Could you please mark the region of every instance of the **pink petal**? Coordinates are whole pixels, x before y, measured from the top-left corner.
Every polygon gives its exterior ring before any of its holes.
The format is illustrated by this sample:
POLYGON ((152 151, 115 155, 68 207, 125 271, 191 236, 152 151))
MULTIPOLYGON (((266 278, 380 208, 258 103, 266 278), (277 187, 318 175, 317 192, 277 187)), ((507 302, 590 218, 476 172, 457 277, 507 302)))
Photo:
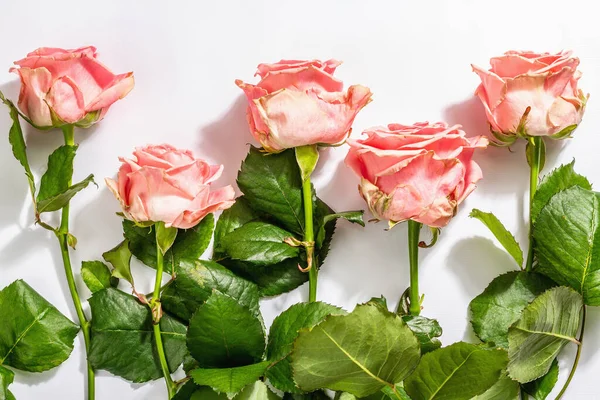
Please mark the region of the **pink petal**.
POLYGON ((339 92, 343 90, 343 82, 335 78, 321 69, 317 68, 310 64, 309 66, 291 71, 285 70, 268 72, 257 86, 263 88, 269 93, 277 91, 281 89, 292 89, 302 91, 313 89, 330 92, 339 92))
POLYGON ((342 62, 332 59, 323 62, 319 60, 311 60, 307 61, 299 60, 281 60, 280 62, 271 64, 265 63, 259 64, 256 75, 258 75, 263 79, 267 73, 278 71, 302 68, 309 66, 313 66, 322 70, 329 74, 333 74, 335 70, 342 62))
POLYGON ((72 124, 79 121, 85 116, 84 101, 83 96, 76 83, 68 77, 64 76, 56 80, 50 90, 47 96, 47 103, 62 121, 72 124))
POLYGON ((125 74, 117 75, 112 84, 104 88, 102 92, 86 106, 86 111, 90 112, 109 107, 115 102, 125 97, 134 87, 134 82, 133 71, 125 74))
POLYGON ((21 86, 18 105, 22 112, 31 119, 34 124, 41 127, 52 126, 52 122, 50 110, 45 101, 46 96, 52 85, 52 80, 50 72, 45 68, 39 68, 33 69, 27 68, 13 69, 10 70, 19 74, 21 82, 21 86))
POLYGON ((492 112, 504 99, 506 95, 507 88, 506 82, 495 73, 483 69, 472 64, 473 71, 478 74, 483 84, 476 90, 482 101, 484 101, 492 112))

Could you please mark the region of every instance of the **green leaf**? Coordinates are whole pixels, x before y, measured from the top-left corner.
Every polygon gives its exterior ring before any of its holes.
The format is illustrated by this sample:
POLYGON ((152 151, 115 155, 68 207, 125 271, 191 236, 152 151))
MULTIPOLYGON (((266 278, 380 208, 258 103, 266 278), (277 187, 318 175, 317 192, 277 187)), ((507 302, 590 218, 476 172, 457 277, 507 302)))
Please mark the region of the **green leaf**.
POLYGON ((350 211, 332 214, 327 215, 324 217, 317 234, 316 239, 316 244, 317 248, 321 248, 326 236, 325 228, 328 222, 333 221, 339 218, 343 218, 349 221, 349 222, 358 224, 364 227, 365 225, 363 218, 364 211, 360 210, 361 211, 350 211))
POLYGON ((549 395, 552 391, 558 380, 559 370, 558 361, 555 359, 552 364, 548 373, 532 382, 522 385, 523 391, 530 395, 536 400, 545 400, 549 395))
POLYGON ((506 367, 507 361, 506 351, 499 349, 489 349, 485 347, 462 342, 459 342, 426 354, 422 358, 418 366, 411 376, 406 379, 404 387, 409 396, 414 400, 430 400, 437 399, 467 400, 483 393, 493 386, 498 380, 502 371, 506 367))
POLYGON ((300 169, 301 178, 304 183, 310 177, 316 166, 319 158, 319 154, 317 145, 307 145, 305 146, 300 146, 295 148, 295 154, 297 163, 300 169))
POLYGON ((42 372, 58 366, 68 358, 72 351, 74 340, 80 328, 69 320, 25 282, 21 280, 17 280, 0 291, 0 364, 31 372, 42 372))
POLYGON ((190 373, 196 384, 213 388, 217 392, 227 393, 228 397, 232 397, 245 387, 258 380, 264 373, 269 365, 269 361, 265 361, 255 364, 230 368, 204 369, 196 369, 190 373))
POLYGON ((259 315, 259 294, 257 286, 251 282, 239 277, 224 267, 214 262, 198 260, 194 261, 184 260, 179 265, 175 280, 163 291, 161 299, 163 309, 187 322, 198 308, 210 297, 214 290, 228 295, 234 299, 241 305, 251 310, 255 315, 259 315))
POLYGON ((472 300, 469 306, 471 317, 471 321, 475 334, 484 342, 491 343, 504 348, 508 348, 508 331, 511 325, 519 319, 524 308, 543 292, 553 286, 552 281, 540 274, 522 271, 514 271, 496 277, 483 292, 472 300))
POLYGON ((514 237, 504 226, 493 213, 483 212, 477 209, 473 209, 469 216, 479 220, 491 231, 500 243, 513 258, 521 268, 523 264, 523 253, 520 246, 514 237))
POLYGON ((223 238, 221 244, 225 252, 233 259, 251 263, 260 266, 266 266, 278 263, 290 258, 293 258, 299 255, 299 247, 295 247, 283 242, 294 235, 274 225, 262 222, 249 222, 227 235, 223 238))
POLYGON ((241 393, 235 397, 235 400, 277 400, 281 398, 275 394, 270 390, 266 384, 261 381, 256 381, 256 382, 245 387, 241 393))
MULTIPOLYGON (((199 259, 208 247, 211 239, 214 227, 214 216, 211 213, 201 220, 199 224, 192 228, 185 230, 179 230, 176 238, 172 246, 164 255, 164 264, 165 272, 171 273, 173 265, 178 265, 181 260, 194 260, 199 259)), ((146 265, 156 269, 156 247, 155 230, 150 227, 141 227, 137 226, 132 222, 127 220, 123 220, 124 237, 129 240, 129 247, 134 256, 146 265)))
MULTIPOLYGON (((192 380, 188 380, 187 382, 180 387, 175 395, 172 399, 173 400, 191 400, 191 398, 194 393, 199 388, 192 380)), ((226 395, 223 399, 223 400, 227 399, 226 395)))
POLYGON ((274 364, 268 369, 267 376, 271 384, 276 388, 284 392, 297 393, 301 393, 294 382, 290 354, 292 353, 294 342, 298 336, 299 330, 313 327, 322 321, 330 314, 339 315, 347 314, 342 309, 325 303, 317 302, 312 303, 299 303, 292 306, 275 318, 270 329, 269 338, 267 349, 267 358, 274 364))
POLYGON ((81 275, 84 282, 93 294, 94 293, 106 288, 112 287, 116 287, 118 283, 118 278, 111 276, 111 272, 107 265, 100 261, 82 261, 81 275))
POLYGON ((188 380, 179 390, 172 400, 228 400, 227 395, 223 394, 219 394, 209 387, 201 387, 196 385, 192 380, 188 380))
POLYGON ((223 252, 221 245, 222 240, 225 236, 247 223, 258 218, 258 214, 249 206, 244 196, 239 196, 233 206, 228 209, 223 211, 218 220, 216 226, 214 233, 214 246, 213 259, 217 260, 226 256, 223 252))
POLYGON ((540 212, 555 194, 574 186, 579 186, 584 189, 591 190, 592 186, 584 176, 577 174, 574 170, 575 159, 571 163, 562 165, 554 170, 543 178, 534 196, 531 208, 531 218, 535 222, 540 212))
POLYGON ((437 338, 441 336, 443 332, 442 329, 437 320, 428 318, 421 316, 404 315, 402 318, 418 339, 421 349, 421 354, 425 354, 441 347, 441 342, 437 338))
POLYGON ((299 388, 308 391, 325 388, 333 390, 345 391, 360 397, 367 396, 403 380, 414 368, 418 362, 420 355, 419 345, 415 336, 399 316, 381 309, 377 304, 358 305, 353 312, 344 316, 332 315, 310 330, 306 329, 301 330, 295 344, 292 356, 292 367, 294 371, 294 378, 299 388))
POLYGON ((9 108, 10 116, 13 122, 9 131, 9 139, 14 157, 18 160, 23 168, 24 168, 26 177, 27 177, 30 191, 35 207, 35 194, 36 190, 34 177, 31 171, 27 155, 23 132, 19 120, 19 113, 17 109, 11 101, 5 99, 0 91, 0 98, 9 108))
POLYGON ((533 232, 536 255, 538 259, 537 271, 547 275, 560 285, 569 286, 583 295, 585 304, 595 306, 600 305, 600 204, 598 194, 582 188, 578 186, 574 186, 555 195, 541 211, 534 226, 533 232))
POLYGON ((167 251, 171 248, 176 238, 178 231, 177 227, 171 227, 167 228, 163 222, 158 222, 154 225, 156 232, 156 242, 161 251, 164 256, 167 251))
POLYGON ((519 383, 509 378, 506 374, 502 374, 502 375, 499 379, 492 387, 482 394, 474 397, 473 400, 520 400, 520 387, 519 383))
POLYGON ((293 148, 277 154, 264 154, 257 148, 251 147, 238 175, 237 180, 238 185, 249 204, 254 210, 268 214, 281 223, 287 230, 302 235, 304 231, 304 214, 302 200, 302 181, 293 148))
POLYGON ((10 391, 9 392, 8 387, 14 380, 14 372, 0 365, 0 400, 14 400, 14 397, 10 391))
POLYGON ((105 261, 110 263, 113 267, 112 276, 128 281, 133 286, 134 284, 134 279, 131 273, 131 269, 130 265, 132 253, 131 253, 128 240, 124 240, 114 248, 102 254, 105 261))
POLYGON ((63 191, 53 196, 46 199, 42 200, 37 203, 37 209, 38 213, 50 212, 59 210, 66 206, 73 197, 80 191, 87 187, 90 183, 94 183, 94 177, 92 173, 83 180, 75 184, 70 186, 63 191))
POLYGON ((190 321, 187 336, 187 345, 190 352, 202 368, 226 368, 247 365, 261 361, 265 350, 265 337, 262 323, 253 312, 231 297, 215 291, 206 302, 200 306, 190 321))
POLYGON ((48 158, 48 169, 41 178, 40 187, 36 200, 38 203, 44 200, 54 197, 67 190, 71 183, 73 172, 73 162, 78 146, 64 145, 57 148, 48 158))
POLYGON ((509 343, 509 358, 508 371, 510 377, 522 383, 530 382, 545 375, 550 369, 553 361, 565 345, 570 342, 578 343, 575 337, 579 328, 583 304, 581 296, 570 288, 564 287, 556 287, 548 290, 538 297, 528 306, 523 310, 521 318, 510 328, 508 337, 509 343))
POLYGON ((322 391, 315 391, 313 392, 301 394, 297 394, 285 393, 283 397, 283 400, 331 400, 329 396, 328 396, 322 391))
MULTIPOLYGON (((89 301, 93 317, 91 326, 92 334, 91 345, 88 358, 94 368, 106 370, 129 381, 139 383, 162 378, 163 376, 155 345, 152 317, 149 307, 140 304, 134 297, 113 288, 108 288, 93 294, 89 301)), ((165 352, 170 371, 174 372, 181 364, 186 353, 185 341, 186 327, 181 323, 164 313, 160 325, 165 352)))

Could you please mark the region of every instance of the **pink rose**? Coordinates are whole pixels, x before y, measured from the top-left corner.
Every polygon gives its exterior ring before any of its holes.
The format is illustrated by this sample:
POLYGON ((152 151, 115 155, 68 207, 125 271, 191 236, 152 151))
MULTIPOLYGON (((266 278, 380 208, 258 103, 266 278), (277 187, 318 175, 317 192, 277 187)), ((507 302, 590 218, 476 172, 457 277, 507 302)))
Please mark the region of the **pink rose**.
POLYGON ((579 59, 572 56, 572 52, 561 52, 557 54, 509 51, 504 56, 492 58, 490 71, 473 65, 473 69, 479 76, 482 82, 476 91, 484 106, 492 130, 500 141, 510 145, 518 135, 564 137, 580 123, 585 109, 585 105, 588 97, 577 87, 581 72, 577 71, 579 59))
POLYGON ((335 60, 321 61, 317 60, 309 61, 284 60, 274 64, 259 64, 257 74, 262 78, 257 85, 248 84, 236 79, 236 84, 245 92, 249 103, 247 118, 253 135, 267 151, 276 152, 289 148, 315 144, 335 145, 343 142, 349 135, 354 118, 363 107, 370 102, 372 94, 368 88, 360 85, 350 86, 347 91, 343 91, 343 82, 333 77, 334 70, 342 63, 335 60))
POLYGON ((397 124, 391 124, 386 127, 376 127, 363 132, 369 137, 361 140, 348 140, 350 149, 345 162, 361 179, 359 191, 368 204, 371 211, 377 219, 389 221, 391 226, 401 221, 412 220, 433 227, 444 227, 456 213, 457 207, 476 187, 475 183, 482 178, 482 170, 472 159, 475 148, 486 148, 488 140, 481 136, 470 138, 465 137, 465 132, 459 129, 460 125, 450 127, 442 122, 431 124, 424 122, 408 126, 397 124))
POLYGON ((200 159, 196 159, 190 151, 177 149, 167 144, 151 145, 141 148, 136 148, 131 159, 119 158, 122 163, 116 181, 106 178, 106 184, 120 202, 126 218, 138 222, 164 222, 166 227, 172 226, 186 230, 196 225, 209 213, 229 208, 234 202, 235 193, 231 185, 211 191, 210 184, 221 176, 223 165, 211 165, 200 159))
POLYGON ((55 48, 40 48, 28 54, 25 58, 14 63, 21 68, 14 67, 9 70, 19 74, 21 81, 21 88, 18 102, 18 106, 34 125, 40 128, 56 127, 66 124, 73 124, 83 127, 87 127, 102 119, 112 104, 127 95, 134 86, 133 72, 118 75, 114 74, 96 59, 96 49, 90 46, 74 50, 67 50, 55 48))

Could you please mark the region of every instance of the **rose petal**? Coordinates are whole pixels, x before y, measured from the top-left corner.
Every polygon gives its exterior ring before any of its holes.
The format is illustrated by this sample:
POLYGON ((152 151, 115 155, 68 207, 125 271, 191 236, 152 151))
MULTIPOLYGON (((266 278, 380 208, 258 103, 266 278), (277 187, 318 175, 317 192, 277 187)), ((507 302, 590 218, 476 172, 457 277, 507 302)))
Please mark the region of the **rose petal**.
POLYGON ((45 100, 46 96, 52 85, 52 78, 50 72, 45 68, 38 68, 34 69, 26 68, 17 69, 13 68, 9 71, 19 74, 21 82, 21 86, 18 105, 22 112, 31 119, 34 124, 41 127, 51 126, 52 122, 50 110, 45 100))
POLYGON ((84 101, 83 96, 78 86, 73 80, 66 76, 64 76, 55 81, 47 95, 46 100, 48 104, 60 119, 60 120, 71 124, 79 121, 85 116, 84 101))

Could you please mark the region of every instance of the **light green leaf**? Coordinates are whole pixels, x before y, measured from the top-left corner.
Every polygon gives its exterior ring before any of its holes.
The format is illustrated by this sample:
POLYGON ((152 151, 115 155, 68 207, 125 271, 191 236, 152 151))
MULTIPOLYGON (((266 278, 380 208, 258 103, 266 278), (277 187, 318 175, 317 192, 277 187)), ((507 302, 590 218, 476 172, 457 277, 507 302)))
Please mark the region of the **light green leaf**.
MULTIPOLYGON (((134 297, 113 288, 108 288, 93 294, 89 301, 93 318, 91 326, 92 334, 91 345, 88 358, 95 369, 103 369, 132 382, 140 383, 162 378, 162 371, 155 346, 152 317, 149 307, 143 305, 134 297)), ((186 353, 185 341, 186 327, 165 313, 160 321, 160 325, 165 352, 170 371, 174 372, 181 364, 186 353)))
POLYGON ((474 397, 473 400, 520 400, 520 386, 518 382, 511 379, 506 374, 502 374, 502 375, 499 379, 492 387, 482 394, 474 397))
POLYGON ((437 320, 428 318, 421 316, 403 315, 402 319, 416 336, 420 344, 421 350, 421 354, 425 354, 441 347, 441 342, 437 338, 441 336, 443 332, 442 329, 437 320))
POLYGON ((68 358, 72 351, 74 339, 79 331, 79 327, 70 321, 26 283, 21 280, 17 280, 0 291, 0 364, 31 372, 42 372, 58 366, 68 358))
POLYGON ((63 191, 58 194, 43 200, 39 201, 37 205, 37 209, 38 213, 50 212, 59 210, 66 206, 73 197, 80 191, 87 187, 90 183, 94 183, 94 178, 93 174, 91 174, 80 182, 68 187, 67 189, 63 191))
POLYGON ((513 271, 496 277, 483 292, 472 300, 469 306, 471 321, 475 334, 484 342, 491 343, 504 348, 508 348, 508 331, 511 325, 519 319, 524 308, 543 292, 553 286, 552 281, 542 275, 533 272, 513 271))
POLYGON ((483 212, 477 209, 473 209, 469 216, 479 220, 491 231, 500 243, 513 258, 521 268, 523 264, 523 253, 520 246, 514 237, 504 226, 493 213, 483 212))
POLYGON ((111 272, 107 265, 99 261, 82 261, 81 275, 84 282, 93 294, 94 293, 106 288, 112 287, 116 287, 118 283, 118 278, 111 276, 111 272))
POLYGON ((558 380, 559 372, 559 368, 557 359, 555 359, 552 364, 548 373, 532 382, 522 385, 523 391, 530 395, 536 400, 545 400, 549 396, 552 391, 558 380))
POLYGON ((509 358, 508 371, 510 377, 522 383, 530 382, 545 375, 550 369, 553 361, 565 345, 570 342, 577 343, 575 336, 579 328, 583 303, 581 296, 570 288, 564 287, 557 287, 548 290, 538 297, 528 306, 523 310, 521 318, 510 328, 508 337, 509 345, 509 358))
POLYGON ((386 311, 374 304, 358 305, 353 312, 344 316, 334 315, 330 316, 310 330, 302 329, 296 341, 292 358, 292 367, 294 371, 294 378, 299 388, 308 391, 325 388, 333 390, 345 391, 360 397, 367 396, 381 390, 385 385, 393 387, 396 382, 400 382, 411 372, 418 362, 420 353, 418 341, 412 332, 399 316, 386 311))
POLYGON ((14 372, 0 365, 0 400, 14 400, 14 397, 10 391, 9 392, 8 387, 14 380, 14 372))
POLYGON ((171 227, 167 228, 163 222, 158 222, 154 225, 156 232, 156 242, 161 251, 164 256, 167 251, 171 248, 176 238, 178 231, 177 227, 171 227))
POLYGON ((302 199, 302 181, 293 148, 277 154, 268 154, 262 153, 259 148, 251 147, 247 157, 242 164, 237 180, 238 185, 249 205, 256 211, 268 214, 281 223, 289 231, 302 235, 304 231, 304 215, 302 199))
POLYGON ((317 145, 306 145, 306 146, 295 147, 295 154, 298 165, 300 169, 301 176, 302 182, 306 181, 310 177, 316 166, 319 158, 319 154, 317 145))
POLYGON ((339 308, 325 303, 317 302, 312 303, 299 303, 292 306, 275 318, 270 329, 269 338, 267 349, 267 359, 271 360, 273 364, 267 372, 267 376, 271 384, 276 388, 284 392, 297 393, 301 393, 294 382, 290 354, 292 353, 294 342, 298 336, 299 330, 307 328, 311 328, 322 321, 330 314, 339 315, 343 315, 347 313, 339 308))
POLYGON ((316 239, 316 244, 318 248, 321 248, 326 236, 325 228, 328 222, 333 221, 339 218, 343 218, 352 223, 358 224, 364 227, 365 225, 363 218, 364 211, 360 210, 361 211, 350 211, 332 214, 327 215, 324 217, 317 234, 316 239))
POLYGON ((584 176, 577 174, 574 170, 575 159, 571 163, 562 165, 551 172, 544 177, 535 193, 531 208, 531 217, 535 223, 539 214, 543 208, 555 194, 574 186, 579 186, 584 189, 591 190, 592 186, 584 176))
POLYGON ((224 267, 214 262, 198 260, 194 261, 186 260, 180 262, 175 280, 163 291, 161 300, 163 309, 187 322, 193 314, 212 294, 216 290, 233 298, 241 305, 251 310, 255 315, 259 315, 259 295, 258 288, 255 284, 236 275, 224 267))
POLYGON ((113 266, 112 276, 128 281, 133 286, 134 284, 134 279, 131 273, 130 263, 132 254, 129 248, 129 242, 126 239, 114 248, 102 254, 103 258, 113 266))
POLYGON ((200 306, 190 321, 187 336, 187 345, 190 352, 202 368, 224 368, 242 366, 261 361, 265 350, 265 337, 263 325, 254 312, 243 306, 231 297, 215 291, 206 302, 200 306))
POLYGON ((235 398, 235 400, 277 400, 281 398, 271 391, 266 384, 261 381, 256 381, 256 382, 245 387, 235 398))
POLYGON ((246 386, 256 382, 264 373, 269 365, 269 361, 264 361, 259 363, 250 365, 229 368, 207 369, 196 369, 190 373, 196 384, 213 388, 217 392, 227 393, 228 397, 232 397, 239 392, 246 386))
MULTIPOLYGON (((187 230, 179 230, 176 238, 172 246, 164 255, 164 266, 165 272, 172 273, 172 265, 177 266, 181 260, 194 260, 199 259, 208 247, 210 243, 214 227, 214 216, 211 213, 201 220, 199 224, 187 230)), ((141 227, 137 226, 132 222, 127 220, 123 220, 124 237, 129 240, 129 247, 134 256, 146 265, 156 269, 156 243, 155 230, 150 227, 141 227)))
POLYGON ((424 355, 415 371, 405 381, 404 387, 409 396, 414 400, 439 400, 443 399, 462 400, 468 400, 485 392, 497 382, 502 371, 507 365, 507 355, 505 350, 493 349, 462 342, 458 342, 446 347, 431 352, 424 355))
POLYGON ((221 246, 222 239, 228 234, 232 232, 247 223, 258 218, 257 214, 248 204, 244 196, 239 196, 233 206, 226 210, 224 210, 217 221, 214 233, 214 245, 213 258, 216 262, 221 258, 226 257, 221 246))
POLYGON ((583 295, 585 304, 595 306, 600 305, 600 203, 598 194, 575 185, 555 195, 541 211, 534 226, 533 232, 536 255, 538 259, 537 271, 548 276, 561 285, 569 286, 583 295))
POLYGON ((48 169, 41 178, 40 187, 36 202, 40 202, 56 196, 66 191, 70 186, 73 173, 73 161, 77 150, 77 146, 64 145, 57 148, 48 158, 48 169))
POLYGON ((190 400, 224 400, 228 399, 227 395, 223 394, 218 394, 212 389, 208 387, 201 387, 191 396, 190 400))
POLYGON ((221 243, 222 247, 227 254, 233 259, 251 263, 260 266, 266 266, 279 263, 287 259, 296 257, 299 253, 299 247, 292 246, 283 242, 294 235, 276 226, 263 222, 249 222, 224 237, 221 243))

